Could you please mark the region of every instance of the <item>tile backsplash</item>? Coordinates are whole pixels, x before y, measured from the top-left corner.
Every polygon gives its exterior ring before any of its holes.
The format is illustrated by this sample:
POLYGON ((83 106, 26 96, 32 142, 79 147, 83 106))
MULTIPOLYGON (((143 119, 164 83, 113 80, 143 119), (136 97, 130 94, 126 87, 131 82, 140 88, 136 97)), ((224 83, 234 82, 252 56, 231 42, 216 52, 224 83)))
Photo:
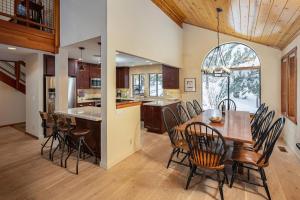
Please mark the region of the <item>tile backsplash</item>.
POLYGON ((77 91, 78 99, 84 100, 82 99, 97 98, 101 98, 101 90, 99 89, 78 89, 77 91))

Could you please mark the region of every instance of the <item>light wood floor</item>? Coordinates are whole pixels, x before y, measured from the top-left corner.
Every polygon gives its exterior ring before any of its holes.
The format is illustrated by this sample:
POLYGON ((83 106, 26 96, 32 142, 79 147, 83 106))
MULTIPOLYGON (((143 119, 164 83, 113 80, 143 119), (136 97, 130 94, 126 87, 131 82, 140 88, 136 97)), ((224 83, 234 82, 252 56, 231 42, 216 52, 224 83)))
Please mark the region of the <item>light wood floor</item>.
MULTIPOLYGON (((186 182, 187 170, 183 167, 179 167, 174 164, 168 169, 165 167, 171 150, 167 135, 159 135, 148 133, 144 133, 144 146, 142 150, 136 153, 108 171, 106 171, 88 161, 80 161, 80 172, 78 176, 73 174, 75 167, 75 158, 72 158, 67 170, 58 166, 58 156, 54 163, 48 160, 46 155, 42 157, 40 154, 40 143, 36 140, 11 127, 0 128, 0 199, 6 200, 15 199, 86 199, 93 200, 91 199, 154 200, 160 199, 165 200, 191 200, 196 199, 207 200, 220 198, 216 182, 199 176, 194 178, 191 183, 191 187, 187 191, 183 189, 186 182)), ((286 200, 300 199, 300 163, 293 153, 282 153, 276 148, 271 159, 271 165, 266 171, 270 190, 273 200, 286 200)), ((229 200, 234 199, 241 200, 245 199, 250 200, 266 199, 264 190, 251 185, 247 185, 243 183, 235 183, 233 189, 224 184, 224 191, 225 199, 229 200)))

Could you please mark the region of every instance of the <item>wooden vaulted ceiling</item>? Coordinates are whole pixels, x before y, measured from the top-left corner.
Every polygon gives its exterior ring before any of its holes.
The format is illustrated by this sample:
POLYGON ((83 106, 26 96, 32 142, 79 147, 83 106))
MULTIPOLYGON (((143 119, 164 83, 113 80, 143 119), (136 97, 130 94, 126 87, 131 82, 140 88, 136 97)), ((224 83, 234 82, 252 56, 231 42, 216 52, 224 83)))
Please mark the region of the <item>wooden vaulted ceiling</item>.
POLYGON ((300 29, 300 0, 152 0, 154 3, 180 26, 184 23, 190 24, 204 28, 216 31, 217 27, 216 8, 220 7, 224 10, 220 15, 220 32, 240 38, 270 46, 282 49, 293 39, 297 36, 300 29))

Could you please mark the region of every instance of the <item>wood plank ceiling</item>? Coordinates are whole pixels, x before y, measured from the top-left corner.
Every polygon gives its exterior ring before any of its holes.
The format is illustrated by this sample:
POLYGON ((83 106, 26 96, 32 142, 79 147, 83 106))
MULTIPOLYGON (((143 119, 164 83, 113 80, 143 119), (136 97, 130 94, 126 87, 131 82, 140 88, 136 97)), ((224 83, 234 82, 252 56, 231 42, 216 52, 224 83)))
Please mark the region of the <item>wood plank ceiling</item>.
POLYGON ((220 32, 240 38, 270 46, 277 48, 282 49, 293 39, 298 35, 300 28, 300 0, 152 0, 157 6, 176 22, 180 26, 185 23, 216 31, 217 24, 216 11, 216 7, 220 7, 224 10, 220 15, 220 32))

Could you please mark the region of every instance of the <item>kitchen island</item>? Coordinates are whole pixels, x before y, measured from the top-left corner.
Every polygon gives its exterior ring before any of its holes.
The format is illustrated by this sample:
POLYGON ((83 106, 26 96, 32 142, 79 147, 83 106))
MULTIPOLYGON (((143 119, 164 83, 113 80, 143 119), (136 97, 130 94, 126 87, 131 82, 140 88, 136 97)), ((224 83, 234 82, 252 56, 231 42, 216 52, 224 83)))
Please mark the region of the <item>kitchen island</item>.
POLYGON ((86 142, 91 148, 99 159, 100 161, 101 157, 101 120, 102 122, 101 113, 101 108, 99 107, 87 106, 88 107, 83 107, 73 108, 65 110, 57 111, 55 113, 70 117, 74 117, 76 118, 77 128, 82 128, 91 130, 90 131, 90 133, 85 136, 85 140, 86 142))
POLYGON ((142 107, 142 114, 144 123, 144 127, 148 129, 149 132, 160 133, 158 134, 162 134, 167 131, 163 122, 163 118, 162 109, 165 107, 169 107, 175 114, 177 111, 177 105, 181 103, 181 101, 177 100, 178 101, 170 100, 155 100, 157 101, 153 101, 146 103, 144 103, 142 107))

